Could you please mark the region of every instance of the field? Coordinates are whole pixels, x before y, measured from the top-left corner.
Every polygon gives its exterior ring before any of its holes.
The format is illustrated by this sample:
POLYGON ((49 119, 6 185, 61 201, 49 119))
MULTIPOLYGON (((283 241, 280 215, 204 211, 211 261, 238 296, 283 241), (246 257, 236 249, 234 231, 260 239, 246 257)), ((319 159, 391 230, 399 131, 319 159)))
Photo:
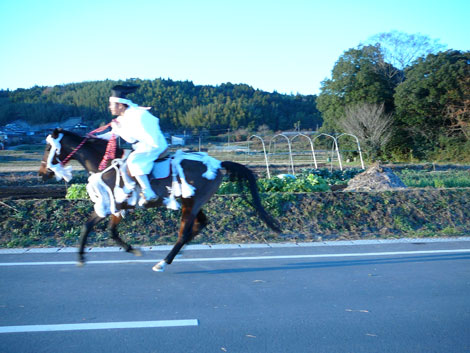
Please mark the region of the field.
MULTIPOLYGON (((64 185, 64 183, 53 180, 43 182, 37 175, 44 150, 44 145, 21 145, 12 150, 0 150, 0 186, 27 186, 51 184, 56 185, 64 185)), ((408 187, 433 187, 437 188, 470 187, 470 166, 464 165, 443 165, 427 163, 421 164, 405 164, 389 165, 408 187)), ((269 175, 266 161, 259 144, 242 142, 244 143, 232 143, 230 149, 213 146, 206 146, 201 150, 207 150, 211 156, 221 160, 235 161, 248 166, 256 172, 259 177, 265 178, 269 175), (242 152, 248 148, 248 153, 242 152)), ((297 145, 297 152, 293 153, 292 163, 286 151, 275 147, 270 148, 276 153, 269 155, 269 174, 273 176, 284 173, 292 173, 292 165, 296 174, 301 174, 302 170, 315 168, 311 153, 306 150, 299 152, 301 148, 297 145)), ((334 171, 339 170, 338 158, 330 151, 322 150, 316 152, 317 158, 316 162, 319 169, 334 171)), ((73 160, 70 163, 74 171, 73 183, 86 183, 86 174, 81 166, 73 160)), ((361 168, 360 160, 355 156, 342 161, 341 166, 346 170, 361 168)), ((198 146, 189 146, 193 150, 198 150, 198 146)))
MULTIPOLYGON (((263 196, 264 205, 283 225, 283 233, 277 236, 264 227, 244 199, 235 194, 229 183, 224 184, 219 195, 215 196, 205 208, 211 224, 192 242, 197 243, 212 243, 298 241, 307 241, 381 238, 455 236, 470 235, 470 166, 425 164, 407 165, 389 165, 409 188, 401 191, 359 193, 334 191, 355 174, 349 167, 341 174, 337 167, 331 170, 329 164, 314 172, 309 164, 295 164, 297 180, 285 183, 276 178, 266 179, 266 165, 253 163, 249 166, 260 176, 259 183, 263 196), (315 178, 309 173, 301 173, 302 168, 316 174, 315 178)), ((66 192, 74 189, 62 181, 51 180, 44 182, 38 178, 37 172, 42 156, 42 148, 35 150, 0 151, 0 247, 59 246, 77 245, 81 226, 92 209, 92 203, 80 197, 74 201, 65 199, 66 192)), ((175 241, 180 213, 160 208, 151 210, 138 210, 129 214, 120 227, 121 234, 132 243, 143 245, 170 244, 175 241)), ((104 224, 91 234, 90 244, 96 246, 111 245, 104 224)), ((74 165, 74 183, 86 183, 87 176, 80 166, 74 165)), ((289 165, 277 164, 273 174, 289 172, 289 165)), ((228 160, 230 155, 221 155, 220 159, 228 160)))

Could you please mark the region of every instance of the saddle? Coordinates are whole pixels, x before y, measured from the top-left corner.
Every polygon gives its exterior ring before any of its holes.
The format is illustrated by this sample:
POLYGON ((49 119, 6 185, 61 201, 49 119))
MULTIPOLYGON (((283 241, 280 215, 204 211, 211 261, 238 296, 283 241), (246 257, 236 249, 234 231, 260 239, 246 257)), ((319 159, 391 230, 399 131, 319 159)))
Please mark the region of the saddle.
MULTIPOLYGON (((148 176, 149 180, 154 179, 160 179, 168 177, 170 174, 170 167, 171 157, 169 149, 167 147, 154 161, 154 165, 152 170, 148 176)), ((121 168, 126 165, 127 156, 133 151, 129 149, 125 149, 122 159, 119 160, 123 162, 119 164, 121 168)), ((121 170, 121 173, 125 173, 125 170, 121 170)))
POLYGON ((158 179, 167 178, 170 174, 170 169, 171 171, 170 165, 171 159, 168 147, 167 149, 160 154, 154 162, 154 165, 152 171, 149 176, 149 179, 158 179))

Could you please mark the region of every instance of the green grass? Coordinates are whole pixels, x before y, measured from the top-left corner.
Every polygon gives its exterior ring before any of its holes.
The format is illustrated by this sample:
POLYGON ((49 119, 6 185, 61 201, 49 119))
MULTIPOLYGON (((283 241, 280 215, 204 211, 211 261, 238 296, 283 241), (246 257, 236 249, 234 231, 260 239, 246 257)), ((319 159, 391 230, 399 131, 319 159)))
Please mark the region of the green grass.
MULTIPOLYGON (((464 236, 470 234, 470 210, 467 206, 470 195, 470 189, 412 189, 381 193, 334 193, 330 192, 300 193, 271 193, 262 195, 262 201, 267 211, 282 224, 283 234, 277 236, 265 226, 253 208, 248 206, 247 201, 237 195, 214 195, 204 209, 209 221, 206 229, 195 239, 193 243, 210 243, 279 242, 298 240, 303 241, 388 238, 405 237, 419 238, 464 236)), ((4 200, 4 207, 0 207, 0 247, 69 246, 78 244, 81 227, 94 208, 89 200, 66 200, 44 199, 40 200, 4 200)), ((120 233, 128 242, 141 245, 174 244, 182 211, 173 211, 160 207, 152 209, 142 209, 129 212, 119 226, 120 233)), ((90 235, 89 245, 100 246, 114 245, 106 230, 106 222, 101 222, 90 235)))
MULTIPOLYGON (((289 177, 282 179, 273 176, 271 179, 259 178, 257 182, 260 193, 317 192, 329 191, 329 185, 346 184, 349 180, 362 171, 359 169, 351 169, 343 171, 336 170, 331 172, 327 168, 318 170, 308 169, 297 175, 295 179, 289 177)), ((395 172, 400 178, 406 186, 416 188, 434 188, 438 189, 470 187, 470 170, 459 170, 437 171, 403 169, 395 172)), ((68 189, 66 199, 88 199, 85 184, 72 184, 68 189)), ((224 181, 218 191, 217 194, 236 194, 241 192, 240 188, 235 182, 224 181)))
POLYGON ((407 187, 423 188, 453 188, 470 187, 470 170, 457 170, 435 171, 434 171, 403 169, 403 170, 395 172, 407 187))
POLYGON ((73 200, 85 199, 89 199, 89 197, 86 188, 86 184, 72 184, 67 188, 66 199, 73 200))

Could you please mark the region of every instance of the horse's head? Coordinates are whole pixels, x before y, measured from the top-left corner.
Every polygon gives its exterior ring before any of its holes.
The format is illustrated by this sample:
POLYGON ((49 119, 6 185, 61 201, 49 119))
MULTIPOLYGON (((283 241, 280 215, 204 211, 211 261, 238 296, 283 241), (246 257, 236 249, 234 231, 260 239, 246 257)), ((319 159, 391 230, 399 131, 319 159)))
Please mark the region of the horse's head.
POLYGON ((45 180, 52 178, 54 176, 54 172, 53 171, 48 169, 47 167, 47 163, 49 152, 50 154, 51 146, 47 144, 45 149, 44 156, 43 156, 38 174, 40 176, 45 180))
MULTIPOLYGON (((63 179, 69 181, 72 176, 70 166, 65 166, 70 159, 76 159, 88 172, 98 172, 100 163, 102 160, 107 147, 108 141, 101 138, 92 137, 90 134, 85 137, 80 136, 72 132, 57 128, 46 138, 47 144, 38 174, 45 180, 55 176, 57 180, 63 179)), ((122 149, 118 148, 115 152, 122 156, 122 149)))
POLYGON ((63 179, 68 181, 72 178, 71 167, 66 167, 62 164, 72 150, 70 146, 70 136, 74 134, 64 130, 56 128, 46 139, 47 143, 41 164, 38 174, 42 176, 43 180, 49 179, 55 176, 57 180, 63 179))

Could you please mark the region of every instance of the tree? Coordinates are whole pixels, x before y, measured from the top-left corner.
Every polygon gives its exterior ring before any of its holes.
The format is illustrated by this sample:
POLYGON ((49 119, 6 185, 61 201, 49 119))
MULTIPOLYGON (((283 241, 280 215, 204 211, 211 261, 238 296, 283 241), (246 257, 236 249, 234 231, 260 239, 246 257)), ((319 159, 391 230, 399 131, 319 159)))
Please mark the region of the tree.
POLYGON ((463 77, 458 80, 458 87, 454 91, 452 95, 454 98, 450 100, 446 105, 446 115, 450 121, 450 133, 461 133, 467 141, 470 141, 470 75, 467 76, 463 77))
POLYGON ((384 103, 386 113, 393 111, 394 107, 393 96, 397 82, 384 75, 382 71, 378 69, 378 65, 384 61, 379 46, 361 46, 357 48, 350 49, 343 54, 336 63, 332 71, 332 78, 322 82, 321 92, 317 100, 317 107, 323 115, 324 124, 321 129, 324 131, 333 131, 339 129, 338 122, 345 114, 345 107, 363 103, 374 104, 379 104, 384 103))
POLYGON ((470 73, 470 51, 465 52, 450 50, 436 54, 429 54, 426 58, 418 59, 415 64, 406 70, 406 80, 397 87, 395 98, 398 120, 403 130, 407 131, 414 144, 418 141, 434 146, 439 137, 443 135, 457 137, 466 136, 464 132, 470 122, 468 108, 470 73))
POLYGON ((404 79, 403 71, 419 58, 425 57, 429 54, 438 52, 444 50, 446 46, 439 43, 439 40, 431 39, 428 36, 419 34, 409 34, 397 31, 390 31, 392 32, 380 33, 369 38, 367 42, 372 45, 376 45, 380 49, 382 61, 379 62, 378 68, 391 79, 396 77, 401 83, 404 79))
MULTIPOLYGON (((159 117, 161 126, 164 131, 190 128, 225 129, 254 128, 266 123, 273 130, 291 128, 295 122, 300 121, 303 128, 313 128, 322 122, 320 114, 315 105, 316 95, 298 96, 264 92, 243 84, 223 84, 219 86, 197 86, 188 81, 182 82, 161 79, 151 80, 132 79, 125 81, 140 85, 140 89, 129 98, 140 105, 151 107, 154 114, 159 117)), ((34 87, 30 89, 20 89, 13 91, 0 91, 0 123, 5 124, 20 118, 34 124, 63 121, 72 116, 81 116, 92 128, 112 119, 106 106, 112 86, 125 82, 107 80, 103 81, 76 83, 51 87, 34 87)))
POLYGON ((369 153, 370 157, 374 160, 380 153, 383 148, 389 141, 392 134, 392 129, 393 121, 392 114, 386 114, 384 104, 371 104, 363 103, 346 107, 344 118, 339 121, 340 127, 346 132, 355 135, 359 140, 364 149, 369 153))

